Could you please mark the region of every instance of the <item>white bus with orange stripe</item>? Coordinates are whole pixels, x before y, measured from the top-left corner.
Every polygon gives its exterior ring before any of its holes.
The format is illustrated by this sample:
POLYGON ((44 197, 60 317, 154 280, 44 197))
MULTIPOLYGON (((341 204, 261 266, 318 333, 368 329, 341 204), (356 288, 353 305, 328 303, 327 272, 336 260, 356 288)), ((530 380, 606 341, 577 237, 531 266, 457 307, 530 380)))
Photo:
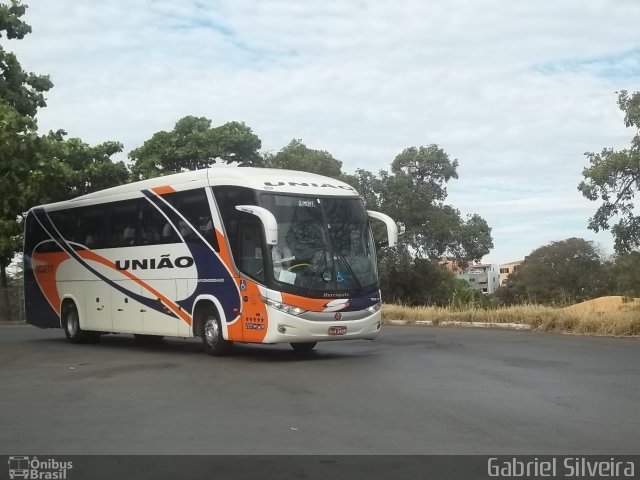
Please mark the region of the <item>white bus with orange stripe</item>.
POLYGON ((375 218, 387 225, 387 244, 394 245, 397 240, 397 227, 390 217, 377 212, 367 212, 360 197, 350 185, 323 176, 295 171, 238 167, 217 167, 137 182, 97 192, 68 201, 31 208, 26 218, 24 252, 25 274, 25 309, 28 323, 44 328, 62 328, 72 343, 94 342, 104 333, 128 333, 145 340, 166 336, 201 337, 206 351, 215 355, 226 353, 233 342, 258 343, 290 343, 295 350, 310 350, 320 341, 376 338, 381 326, 381 301, 377 276, 376 253, 368 218, 375 218))

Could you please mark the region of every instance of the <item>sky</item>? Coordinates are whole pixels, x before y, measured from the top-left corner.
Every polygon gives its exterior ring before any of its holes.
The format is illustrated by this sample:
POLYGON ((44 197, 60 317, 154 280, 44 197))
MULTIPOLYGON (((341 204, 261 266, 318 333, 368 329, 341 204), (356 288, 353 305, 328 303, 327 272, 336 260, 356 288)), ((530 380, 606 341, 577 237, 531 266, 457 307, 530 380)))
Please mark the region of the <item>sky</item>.
POLYGON ((217 125, 233 120, 244 121, 261 138, 264 151, 278 151, 293 138, 300 138, 307 146, 326 150, 343 162, 343 171, 387 169, 403 148, 436 143, 459 162, 459 178, 449 183, 447 202, 466 214, 478 213, 491 226, 495 249, 482 260, 497 263, 519 260, 543 244, 576 236, 597 242, 605 252, 613 253, 611 234, 588 231, 586 224, 598 205, 583 198, 576 188, 587 161, 583 152, 627 147, 634 133, 625 127, 616 103, 618 90, 640 91, 640 1, 634 0, 297 0, 156 0, 81 2, 74 0, 29 0, 26 18, 34 32, 21 41, 3 41, 29 71, 50 74, 54 87, 47 95, 48 106, 37 115, 41 132, 61 128, 91 144, 118 139, 128 153, 159 130, 170 130, 182 115, 208 116, 217 125))

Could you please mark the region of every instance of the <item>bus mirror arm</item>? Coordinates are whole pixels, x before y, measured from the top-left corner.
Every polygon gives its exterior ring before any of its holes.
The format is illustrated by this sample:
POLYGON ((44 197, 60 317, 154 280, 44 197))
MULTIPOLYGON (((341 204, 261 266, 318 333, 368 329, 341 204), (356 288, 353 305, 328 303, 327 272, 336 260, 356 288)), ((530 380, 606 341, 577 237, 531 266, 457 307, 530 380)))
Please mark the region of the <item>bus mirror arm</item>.
POLYGON ((388 246, 392 247, 396 245, 398 241, 398 229, 397 225, 393 219, 387 215, 380 212, 372 211, 367 209, 368 216, 371 218, 382 221, 386 226, 387 230, 388 246))
POLYGON ((234 208, 239 211, 251 214, 259 218, 263 226, 265 234, 266 242, 269 245, 277 245, 278 241, 278 225, 275 216, 268 210, 262 207, 251 205, 238 205, 234 208))

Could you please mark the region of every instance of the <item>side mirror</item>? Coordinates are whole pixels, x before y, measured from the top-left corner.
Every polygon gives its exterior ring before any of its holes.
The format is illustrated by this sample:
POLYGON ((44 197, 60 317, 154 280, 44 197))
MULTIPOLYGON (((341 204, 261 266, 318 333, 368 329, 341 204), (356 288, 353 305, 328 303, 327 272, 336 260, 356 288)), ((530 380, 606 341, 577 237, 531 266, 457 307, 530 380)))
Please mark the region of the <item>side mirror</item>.
POLYGON ((382 221, 386 225, 387 231, 387 236, 388 246, 392 247, 396 245, 398 241, 398 229, 397 225, 393 219, 387 215, 380 212, 372 211, 367 209, 368 216, 371 218, 382 221))
POLYGON ((276 219, 270 211, 262 207, 250 205, 239 205, 234 208, 239 211, 251 214, 259 218, 263 226, 267 244, 272 245, 277 245, 278 241, 278 227, 276 219))

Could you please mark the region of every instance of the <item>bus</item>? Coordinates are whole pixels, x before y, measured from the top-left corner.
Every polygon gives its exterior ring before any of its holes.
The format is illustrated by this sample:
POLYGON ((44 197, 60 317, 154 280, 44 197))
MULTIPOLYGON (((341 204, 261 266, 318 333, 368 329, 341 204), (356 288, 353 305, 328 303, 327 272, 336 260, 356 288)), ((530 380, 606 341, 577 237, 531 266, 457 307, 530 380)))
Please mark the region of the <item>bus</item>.
POLYGON ((169 175, 110 188, 67 201, 30 208, 25 219, 24 252, 25 309, 27 322, 40 328, 62 328, 71 343, 92 343, 107 333, 132 334, 147 341, 169 336, 189 338, 200 337, 207 354, 226 355, 233 342, 274 344, 289 343, 296 351, 310 351, 318 342, 353 339, 374 339, 381 330, 381 299, 377 274, 376 249, 369 219, 386 224, 384 244, 394 246, 398 236, 396 223, 385 214, 366 210, 360 195, 348 184, 319 175, 289 170, 242 167, 216 167, 169 175))

